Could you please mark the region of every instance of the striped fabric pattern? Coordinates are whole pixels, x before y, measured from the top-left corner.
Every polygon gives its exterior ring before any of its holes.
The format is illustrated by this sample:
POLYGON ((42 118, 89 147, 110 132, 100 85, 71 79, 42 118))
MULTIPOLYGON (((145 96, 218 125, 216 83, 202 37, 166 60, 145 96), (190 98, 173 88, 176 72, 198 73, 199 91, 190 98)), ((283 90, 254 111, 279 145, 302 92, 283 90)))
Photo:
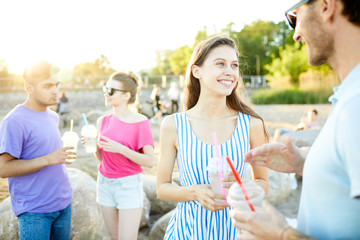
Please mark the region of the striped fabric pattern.
MULTIPOLYGON (((173 216, 169 222, 164 239, 199 240, 199 239, 210 240, 236 239, 236 230, 231 221, 229 214, 230 208, 215 212, 204 209, 198 201, 190 201, 188 202, 182 202, 178 203, 173 216)), ((206 144, 202 142, 195 136, 185 112, 175 114, 179 148, 177 155, 177 161, 181 184, 183 186, 187 186, 201 184, 210 184, 208 174, 206 169, 208 162, 215 154, 215 149, 213 145, 206 144)), ((243 178, 246 171, 245 170, 245 165, 242 160, 245 153, 250 150, 249 134, 250 116, 239 112, 236 128, 231 138, 226 142, 219 146, 221 155, 229 156, 233 161, 235 167, 243 178)))

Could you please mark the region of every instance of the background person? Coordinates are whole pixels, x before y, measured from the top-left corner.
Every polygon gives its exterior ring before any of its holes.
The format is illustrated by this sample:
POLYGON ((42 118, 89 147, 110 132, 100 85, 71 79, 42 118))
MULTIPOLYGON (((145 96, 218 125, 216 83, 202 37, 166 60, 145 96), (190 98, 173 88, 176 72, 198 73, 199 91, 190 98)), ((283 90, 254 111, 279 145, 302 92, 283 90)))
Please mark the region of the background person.
POLYGON ((247 231, 239 235, 240 239, 250 238, 263 239, 310 239, 311 237, 319 239, 360 239, 360 150, 359 146, 360 126, 360 26, 360 0, 314 0, 312 1, 301 1, 287 11, 290 24, 295 29, 294 40, 303 42, 307 45, 308 60, 311 65, 320 65, 327 62, 337 73, 341 81, 341 85, 334 89, 334 94, 329 99, 332 104, 332 110, 326 122, 317 138, 313 144, 305 160, 291 143, 289 139, 284 144, 274 143, 255 149, 245 155, 245 161, 249 162, 254 166, 259 165, 268 167, 274 170, 289 173, 294 172, 303 175, 302 190, 299 209, 297 230, 289 227, 284 218, 270 203, 264 202, 265 214, 232 212, 232 216, 236 226, 247 231))
POLYGON ((154 115, 157 117, 161 117, 162 115, 161 95, 161 92, 159 87, 155 85, 154 86, 151 94, 151 98, 154 102, 154 115))
POLYGON ((175 82, 171 82, 171 85, 167 93, 169 98, 171 102, 171 114, 174 113, 178 112, 179 107, 179 103, 178 103, 180 96, 180 92, 177 86, 177 83, 175 82))
MULTIPOLYGON (((148 119, 143 115, 130 110, 129 105, 135 102, 137 95, 137 89, 138 85, 136 77, 132 73, 120 72, 116 72, 110 78, 104 87, 105 105, 113 108, 113 113, 99 118, 97 122, 97 126, 99 139, 97 151, 95 155, 100 162, 97 183, 97 202, 99 203, 106 227, 111 239, 128 240, 136 240, 138 233, 143 207, 143 188, 141 176, 142 166, 147 167, 153 167, 155 161, 154 144, 148 119)), ((84 144, 87 139, 83 139, 84 144)))
POLYGON ((294 131, 312 129, 317 129, 321 127, 321 126, 317 118, 318 116, 318 112, 316 109, 312 108, 307 112, 307 117, 302 117, 300 121, 296 127, 294 129, 278 128, 275 130, 273 140, 274 138, 274 142, 280 142, 280 137, 286 133, 294 131))
POLYGON ((62 91, 61 96, 57 105, 57 109, 56 110, 60 115, 62 127, 66 127, 68 125, 68 121, 65 115, 69 113, 68 103, 69 101, 68 97, 66 95, 65 91, 62 91))
POLYGON ((73 147, 62 147, 58 126, 59 116, 47 107, 58 104, 58 81, 51 76, 51 65, 47 62, 38 62, 25 69, 23 76, 25 80, 25 89, 27 93, 27 97, 24 103, 17 106, 9 112, 3 120, 0 127, 0 177, 8 178, 9 192, 13 211, 18 219, 19 239, 70 239, 72 190, 70 182, 64 164, 70 164, 64 159, 73 159, 76 153, 66 152, 73 147))
MULTIPOLYGON (((213 143, 212 133, 216 131, 221 155, 230 156, 241 176, 244 177, 246 168, 242 160, 243 156, 250 148, 262 145, 268 139, 262 119, 240 98, 239 65, 237 47, 232 39, 216 36, 198 44, 193 53, 188 65, 187 78, 187 86, 185 96, 185 111, 168 116, 163 120, 160 131, 160 159, 157 175, 157 192, 158 198, 167 201, 179 202, 166 230, 165 239, 236 239, 236 230, 229 218, 229 204, 214 200, 214 198, 225 199, 223 195, 215 193, 211 190, 207 168, 210 159, 215 155, 215 149, 213 143), (176 159, 180 176, 181 186, 172 185, 172 174, 176 159)), ((253 167, 253 179, 267 192, 269 187, 267 169, 262 167, 253 167)), ((224 180, 224 188, 228 189, 235 179, 232 174, 224 180)))

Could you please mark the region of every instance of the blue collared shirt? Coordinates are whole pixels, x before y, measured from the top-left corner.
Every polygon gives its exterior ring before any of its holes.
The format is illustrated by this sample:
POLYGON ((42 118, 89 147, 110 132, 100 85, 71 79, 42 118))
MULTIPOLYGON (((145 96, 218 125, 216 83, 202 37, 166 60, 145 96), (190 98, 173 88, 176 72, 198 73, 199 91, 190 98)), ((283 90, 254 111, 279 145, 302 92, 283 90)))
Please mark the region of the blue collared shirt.
POLYGON ((317 239, 360 239, 360 195, 360 62, 348 75, 339 87, 334 89, 334 94, 329 99, 332 103, 332 109, 326 122, 310 150, 305 163, 303 171, 303 184, 298 219, 298 230, 317 239))

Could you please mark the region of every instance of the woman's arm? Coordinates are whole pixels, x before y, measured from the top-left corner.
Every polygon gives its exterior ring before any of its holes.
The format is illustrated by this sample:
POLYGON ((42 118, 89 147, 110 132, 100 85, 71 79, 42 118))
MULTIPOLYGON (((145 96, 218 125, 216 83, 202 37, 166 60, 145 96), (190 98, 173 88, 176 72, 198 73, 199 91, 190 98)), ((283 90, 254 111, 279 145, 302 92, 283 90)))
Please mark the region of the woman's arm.
MULTIPOLYGON (((100 141, 98 142, 98 146, 108 152, 118 153, 124 156, 137 164, 142 166, 152 168, 155 164, 155 156, 154 149, 152 145, 147 145, 143 146, 142 151, 143 152, 138 152, 132 149, 131 149, 124 145, 109 138, 104 136, 100 136, 102 140, 106 140, 104 141, 100 141)), ((99 147, 96 155, 98 155, 98 152, 101 154, 99 147)), ((100 129, 99 126, 101 126, 101 121, 98 126, 98 129, 100 129)), ((144 115, 142 119, 140 120, 142 120, 146 119, 144 115)))
POLYGON ((193 200, 197 201, 206 209, 213 211, 221 210, 228 206, 227 204, 215 201, 214 198, 225 199, 225 197, 218 194, 214 194, 209 185, 179 186, 172 184, 172 177, 177 151, 177 135, 174 115, 171 115, 164 118, 160 130, 160 159, 157 174, 157 184, 156 191, 158 198, 166 201, 181 202, 191 201, 193 200))
POLYGON ((106 141, 100 141, 98 144, 104 151, 109 152, 122 154, 124 156, 135 163, 145 167, 153 167, 155 163, 155 156, 153 146, 149 145, 145 145, 143 148, 143 153, 137 152, 125 146, 124 145, 109 138, 104 136, 101 136, 101 140, 102 139, 106 141))
MULTIPOLYGON (((251 117, 250 124, 250 143, 251 149, 255 148, 262 145, 266 143, 264 132, 264 127, 263 123, 260 119, 253 117, 251 117)), ((265 190, 266 194, 268 193, 269 189, 268 168, 264 167, 256 166, 252 166, 252 171, 253 179, 265 190)))
MULTIPOLYGON (((155 164, 155 156, 154 149, 152 145, 145 145, 143 148, 143 153, 137 152, 123 145, 118 149, 121 149, 117 152, 123 155, 137 164, 145 167, 152 168, 155 164)), ((101 137, 105 139, 107 138, 101 137)))

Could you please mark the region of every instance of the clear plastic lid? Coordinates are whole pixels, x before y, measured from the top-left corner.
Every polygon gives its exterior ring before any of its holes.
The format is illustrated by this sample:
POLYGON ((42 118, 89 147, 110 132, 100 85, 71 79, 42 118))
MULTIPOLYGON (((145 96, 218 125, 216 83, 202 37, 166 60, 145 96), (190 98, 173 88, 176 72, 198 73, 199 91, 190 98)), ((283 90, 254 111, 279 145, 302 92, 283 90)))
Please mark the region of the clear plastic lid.
POLYGON ((207 171, 210 173, 208 174, 214 175, 219 173, 219 169, 221 166, 223 174, 224 175, 230 172, 231 172, 230 166, 228 164, 225 156, 221 156, 220 159, 216 157, 209 159, 209 164, 208 162, 207 171), (219 166, 219 162, 220 160, 220 164, 219 166))
POLYGON ((97 133, 97 130, 95 126, 90 124, 88 125, 84 125, 81 130, 81 135, 83 136, 87 136, 96 137, 97 133))
POLYGON ((64 133, 62 137, 63 141, 65 139, 70 139, 68 138, 72 139, 76 139, 79 140, 79 137, 77 133, 73 131, 68 131, 64 132, 64 133))
MULTIPOLYGON (((256 201, 262 201, 265 195, 265 192, 263 188, 259 186, 256 182, 252 181, 246 181, 242 183, 244 184, 243 185, 249 198, 251 202, 256 201)), ((229 190, 229 192, 228 197, 233 201, 245 201, 245 197, 241 189, 239 184, 237 182, 233 183, 229 190)))

